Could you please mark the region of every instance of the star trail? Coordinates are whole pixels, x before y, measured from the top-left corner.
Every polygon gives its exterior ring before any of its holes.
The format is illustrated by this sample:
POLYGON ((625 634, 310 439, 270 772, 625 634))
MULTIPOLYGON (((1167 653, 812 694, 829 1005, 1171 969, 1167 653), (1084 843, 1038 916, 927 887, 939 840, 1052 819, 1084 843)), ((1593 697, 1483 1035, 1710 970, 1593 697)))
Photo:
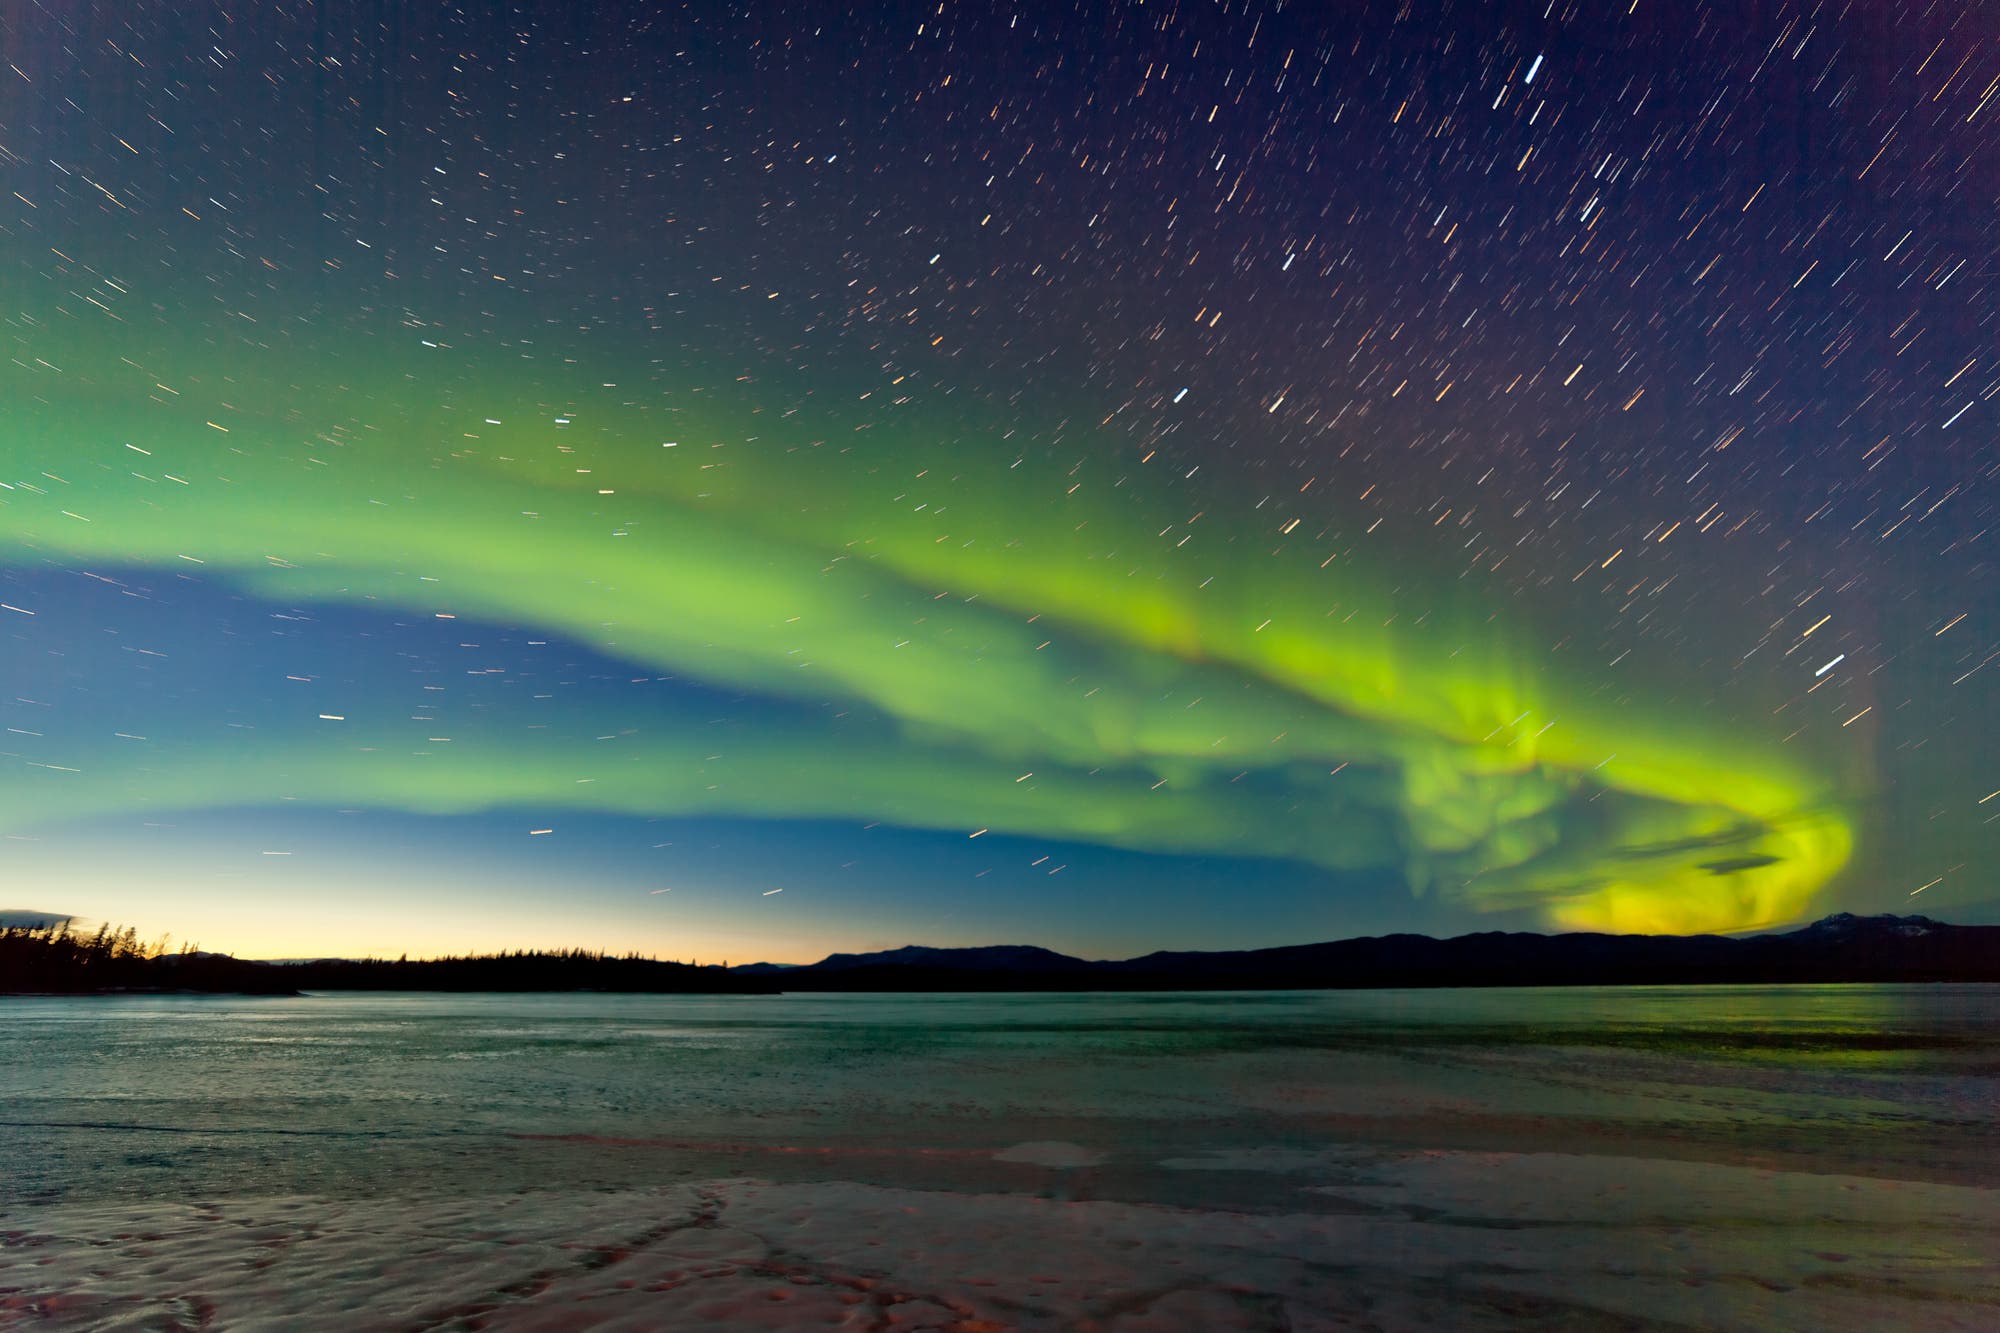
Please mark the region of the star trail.
POLYGON ((1993 573, 2000 43, 1983 8, 1768 5, 1753 17, 1617 6, 880 6, 841 22, 813 7, 20 6, 1 19, 0 716, 0 824, 23 904, 199 931, 213 945, 282 954, 546 940, 789 956, 887 944, 1028 941, 1110 954, 1411 929, 1743 930, 1842 908, 1991 917, 2000 590, 1993 573))

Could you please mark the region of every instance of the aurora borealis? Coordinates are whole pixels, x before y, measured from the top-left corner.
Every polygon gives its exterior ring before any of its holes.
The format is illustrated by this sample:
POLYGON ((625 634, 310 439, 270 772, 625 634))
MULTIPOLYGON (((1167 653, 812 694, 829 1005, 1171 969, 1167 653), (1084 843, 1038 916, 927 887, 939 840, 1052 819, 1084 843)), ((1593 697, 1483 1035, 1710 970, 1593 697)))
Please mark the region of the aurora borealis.
POLYGON ((627 5, 584 19, 534 5, 484 20, 327 5, 209 15, 148 7, 12 14, 0 140, 18 189, 0 235, 8 279, 0 434, 4 823, 31 906, 129 918, 251 951, 438 949, 571 930, 585 943, 797 956, 836 947, 1022 940, 1110 952, 1481 925, 1685 932, 1780 925, 1832 906, 1979 913, 1990 900, 1993 611, 1994 157, 1978 87, 2000 71, 1975 21, 1888 32, 1865 11, 1767 14, 1764 41, 1637 9, 1623 18, 1120 8, 1112 18, 886 8, 840 35, 777 7, 724 24, 627 5))

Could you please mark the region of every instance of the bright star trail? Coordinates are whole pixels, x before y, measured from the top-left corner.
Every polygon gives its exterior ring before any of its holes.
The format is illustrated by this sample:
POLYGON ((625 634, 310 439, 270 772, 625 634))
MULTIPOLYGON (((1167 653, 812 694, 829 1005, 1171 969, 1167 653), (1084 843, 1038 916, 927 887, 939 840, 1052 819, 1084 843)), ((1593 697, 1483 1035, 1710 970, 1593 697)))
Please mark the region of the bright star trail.
POLYGON ((2000 51, 1981 17, 1777 6, 1748 27, 1651 3, 1616 12, 1128 6, 1098 13, 887 5, 838 30, 804 7, 737 16, 530 4, 497 13, 40 6, 0 18, 0 264, 0 825, 24 905, 198 933, 211 946, 277 954, 552 942, 802 958, 841 948, 1021 940, 1095 953, 1284 943, 1398 929, 1739 930, 1907 901, 1956 920, 1990 918, 1999 595, 1994 573, 2000 51))

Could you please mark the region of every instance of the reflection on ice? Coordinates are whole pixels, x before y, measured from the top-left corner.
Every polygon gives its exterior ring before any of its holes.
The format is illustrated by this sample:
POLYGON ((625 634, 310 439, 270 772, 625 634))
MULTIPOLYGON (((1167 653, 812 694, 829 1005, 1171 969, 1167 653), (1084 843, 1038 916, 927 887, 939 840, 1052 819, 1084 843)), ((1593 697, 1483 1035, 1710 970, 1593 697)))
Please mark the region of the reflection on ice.
POLYGON ((2000 1144, 1995 1133, 2000 991, 1970 987, 1224 995, 683 997, 355 996, 278 1001, 27 1001, 9 1004, 0 1052, 8 1083, 0 1147, 0 1326, 71 1328, 279 1325, 287 1327, 1145 1329, 1627 1327, 1989 1328, 2000 1316, 2000 1144))

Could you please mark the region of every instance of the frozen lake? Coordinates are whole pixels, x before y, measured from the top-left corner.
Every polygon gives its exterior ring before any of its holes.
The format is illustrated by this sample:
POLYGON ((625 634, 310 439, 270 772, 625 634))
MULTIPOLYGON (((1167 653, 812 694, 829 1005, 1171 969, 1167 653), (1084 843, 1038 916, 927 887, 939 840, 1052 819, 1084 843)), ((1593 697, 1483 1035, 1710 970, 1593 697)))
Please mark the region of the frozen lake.
POLYGON ((295 999, 77 998, 0 1001, 0 1327, 1123 1329, 1993 1327, 2000 1322, 2000 988, 1938 986, 966 996, 338 995, 295 999))

